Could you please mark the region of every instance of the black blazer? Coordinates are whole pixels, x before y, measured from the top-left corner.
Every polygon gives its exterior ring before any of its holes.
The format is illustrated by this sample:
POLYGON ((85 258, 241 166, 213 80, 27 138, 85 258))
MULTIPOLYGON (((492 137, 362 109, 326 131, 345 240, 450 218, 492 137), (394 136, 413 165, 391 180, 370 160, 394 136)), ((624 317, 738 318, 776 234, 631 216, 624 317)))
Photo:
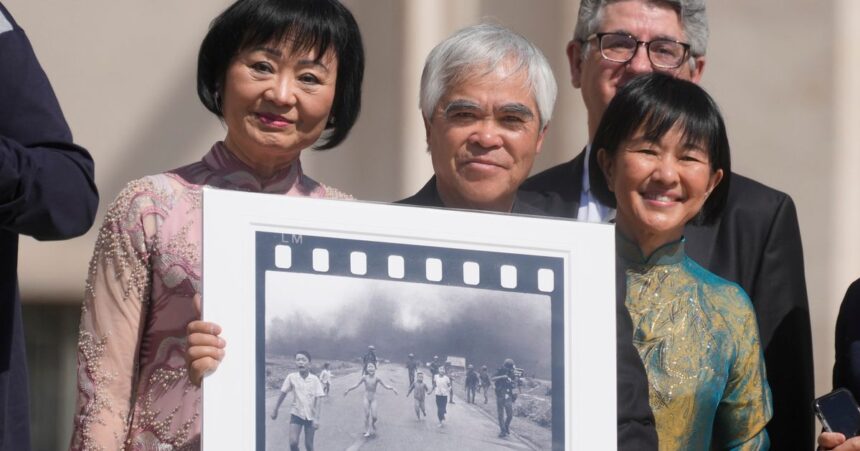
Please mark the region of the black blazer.
MULTIPOLYGON (((647 379, 643 365, 635 348, 632 343, 632 322, 624 302, 624 296, 626 292, 626 279, 622 268, 616 267, 616 338, 617 378, 617 438, 619 451, 657 450, 657 437, 653 415, 648 402, 648 392, 647 379)), ((435 176, 417 193, 396 203, 445 208, 436 188, 435 176)), ((511 213, 550 216, 548 213, 523 200, 524 197, 532 198, 528 193, 518 193, 511 213)))
MULTIPOLYGON (((769 384, 773 394, 774 416, 767 427, 773 450, 806 449, 813 445, 816 436, 812 408, 814 389, 811 331, 800 234, 795 206, 790 196, 732 172, 726 207, 717 223, 710 225, 689 225, 685 228, 686 250, 691 258, 719 276, 740 284, 750 297, 756 311, 769 384)), ((531 203, 561 216, 575 218, 579 207, 585 151, 572 160, 549 169, 528 179, 521 189, 532 193, 531 203)))
MULTIPOLYGON (((440 196, 436 187, 436 178, 435 174, 417 193, 412 196, 405 198, 394 203, 420 206, 446 208, 440 196)), ((520 193, 517 193, 511 212, 517 214, 521 214, 541 216, 552 216, 543 210, 532 205, 521 198, 520 193)), ((529 198, 532 198, 531 194, 526 193, 529 198)))
POLYGON ((860 327, 857 326, 860 322, 860 279, 857 279, 848 289, 842 302, 836 324, 835 341, 836 358, 833 373, 833 389, 843 387, 851 391, 856 399, 860 399, 860 327))

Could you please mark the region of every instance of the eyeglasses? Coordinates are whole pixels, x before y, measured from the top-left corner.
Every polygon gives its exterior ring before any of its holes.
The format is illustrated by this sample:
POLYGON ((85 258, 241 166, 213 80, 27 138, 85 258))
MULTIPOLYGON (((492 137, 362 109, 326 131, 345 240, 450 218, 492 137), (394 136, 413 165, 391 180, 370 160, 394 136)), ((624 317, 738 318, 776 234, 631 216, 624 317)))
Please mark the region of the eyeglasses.
POLYGON ((650 41, 640 41, 630 35, 622 33, 595 33, 586 38, 585 42, 597 38, 602 58, 619 63, 626 63, 633 59, 639 46, 644 45, 647 51, 647 55, 652 65, 658 68, 673 69, 683 65, 690 48, 689 44, 668 39, 657 39, 650 41))

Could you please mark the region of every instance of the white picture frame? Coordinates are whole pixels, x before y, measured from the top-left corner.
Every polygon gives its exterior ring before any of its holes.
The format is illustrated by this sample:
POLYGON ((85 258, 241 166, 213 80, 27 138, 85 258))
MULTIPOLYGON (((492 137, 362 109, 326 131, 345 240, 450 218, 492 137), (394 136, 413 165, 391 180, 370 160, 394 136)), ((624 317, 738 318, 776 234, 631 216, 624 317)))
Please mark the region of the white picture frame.
MULTIPOLYGON (((344 413, 361 407, 360 394, 343 397, 335 391, 324 400, 315 449, 407 449, 405 444, 393 445, 395 433, 420 434, 410 441, 438 450, 440 434, 459 434, 460 449, 510 449, 503 440, 520 440, 525 449, 581 450, 614 448, 616 441, 615 278, 614 226, 566 220, 362 202, 325 200, 238 192, 208 188, 204 189, 203 276, 203 319, 222 325, 227 354, 217 370, 203 380, 203 450, 266 450, 266 436, 285 450, 289 445, 275 435, 284 427, 270 421, 272 397, 298 346, 314 344, 312 367, 326 361, 339 362, 340 376, 351 385, 359 380, 355 360, 374 339, 381 360, 379 377, 397 387, 399 399, 379 389, 380 437, 363 438, 364 416, 344 413), (512 426, 513 437, 484 437, 495 423, 493 394, 490 388, 490 411, 478 404, 461 406, 464 398, 455 394, 459 411, 450 413, 446 428, 430 429, 435 422, 432 395, 428 398, 426 424, 416 419, 412 408, 403 407, 405 349, 417 348, 422 365, 438 350, 455 363, 487 360, 491 375, 502 364, 501 355, 519 360, 530 386, 547 386, 545 399, 533 394, 534 400, 550 403, 549 443, 538 427, 533 435, 517 434, 517 418, 512 426), (473 435, 481 435, 478 448, 464 444, 473 435)), ((283 418, 290 418, 288 401, 280 409, 283 418)))

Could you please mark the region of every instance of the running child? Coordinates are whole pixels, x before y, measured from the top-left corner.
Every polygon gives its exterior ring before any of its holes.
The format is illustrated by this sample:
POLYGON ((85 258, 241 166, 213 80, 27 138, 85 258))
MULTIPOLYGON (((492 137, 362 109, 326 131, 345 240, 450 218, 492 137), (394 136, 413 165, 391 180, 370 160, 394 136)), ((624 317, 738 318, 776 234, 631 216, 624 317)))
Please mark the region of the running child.
POLYGON ((366 431, 363 437, 370 437, 376 434, 377 410, 377 401, 375 397, 378 384, 384 388, 393 392, 396 396, 398 391, 393 387, 388 385, 375 375, 376 369, 376 365, 372 363, 368 363, 365 368, 367 374, 363 375, 359 381, 353 386, 347 389, 344 393, 344 397, 351 391, 357 388, 363 383, 365 386, 365 396, 364 400, 365 422, 366 431))
POLYGON ((307 351, 298 351, 295 356, 295 362, 299 371, 288 374, 283 383, 280 394, 271 416, 272 420, 276 420, 278 416, 278 411, 285 398, 290 392, 294 393, 290 409, 289 439, 291 451, 299 451, 299 439, 303 430, 305 435, 305 450, 313 451, 313 445, 315 432, 319 425, 320 403, 321 397, 325 395, 321 382, 317 376, 310 373, 309 368, 311 357, 307 351))
POLYGON ((323 368, 320 373, 319 379, 323 386, 323 390, 326 396, 328 396, 330 389, 330 384, 332 375, 330 369, 330 362, 325 362, 323 368))
POLYGON ((426 419, 427 415, 425 409, 425 396, 433 390, 425 384, 423 380, 423 372, 417 370, 416 379, 410 386, 409 390, 406 395, 407 397, 414 391, 414 397, 415 413, 419 421, 422 413, 426 419))
POLYGON ((434 378, 435 382, 435 386, 434 390, 437 409, 438 427, 443 427, 447 412, 448 398, 452 391, 452 384, 450 379, 446 374, 445 367, 439 367, 438 372, 434 378))

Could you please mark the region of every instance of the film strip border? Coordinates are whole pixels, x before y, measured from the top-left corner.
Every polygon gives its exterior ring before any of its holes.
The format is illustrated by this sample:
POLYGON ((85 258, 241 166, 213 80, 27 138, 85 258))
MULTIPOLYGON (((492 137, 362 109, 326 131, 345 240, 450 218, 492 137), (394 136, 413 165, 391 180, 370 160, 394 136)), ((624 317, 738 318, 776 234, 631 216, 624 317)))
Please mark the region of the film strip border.
MULTIPOLYGON (((265 324, 265 274, 269 271, 279 271, 327 275, 498 290, 548 296, 551 307, 551 328, 552 381, 563 381, 565 376, 565 330, 564 258, 529 255, 525 253, 481 251, 449 247, 406 244, 376 241, 287 234, 256 231, 256 321, 258 325, 265 324)), ((256 383, 257 451, 264 451, 266 415, 265 406, 265 326, 256 328, 257 340, 257 378, 256 383)), ((552 416, 562 421, 553 421, 552 434, 554 443, 565 443, 565 385, 561 384, 553 388, 552 416)))
POLYGON ((471 250, 454 248, 382 242, 266 232, 257 232, 257 263, 259 269, 331 275, 492 289, 558 296, 563 288, 563 259, 556 257, 547 257, 522 254, 471 250))

